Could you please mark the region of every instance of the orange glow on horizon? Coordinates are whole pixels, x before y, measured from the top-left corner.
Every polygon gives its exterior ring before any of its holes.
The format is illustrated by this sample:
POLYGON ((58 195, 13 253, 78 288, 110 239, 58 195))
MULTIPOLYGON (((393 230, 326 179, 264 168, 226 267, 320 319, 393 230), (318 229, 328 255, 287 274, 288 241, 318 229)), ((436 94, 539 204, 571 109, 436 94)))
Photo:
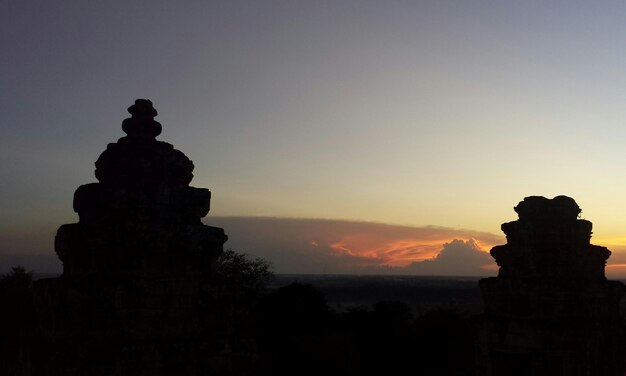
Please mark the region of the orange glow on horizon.
POLYGON ((487 265, 485 265, 481 266, 481 269, 492 271, 497 271, 499 270, 499 266, 495 263, 487 265))
MULTIPOLYGON (((396 240, 381 238, 374 234, 352 234, 344 237, 340 240, 329 245, 330 248, 337 252, 337 256, 346 255, 362 258, 362 261, 354 266, 367 266, 376 265, 400 267, 406 266, 414 262, 419 262, 435 258, 443 248, 444 244, 449 243, 459 237, 448 238, 418 239, 396 239, 396 240)), ((492 245, 487 243, 472 239, 481 251, 487 252, 491 249, 492 245)))
POLYGON ((626 237, 620 236, 614 236, 612 237, 606 237, 598 238, 592 237, 591 242, 592 244, 606 247, 614 253, 626 253, 626 237))

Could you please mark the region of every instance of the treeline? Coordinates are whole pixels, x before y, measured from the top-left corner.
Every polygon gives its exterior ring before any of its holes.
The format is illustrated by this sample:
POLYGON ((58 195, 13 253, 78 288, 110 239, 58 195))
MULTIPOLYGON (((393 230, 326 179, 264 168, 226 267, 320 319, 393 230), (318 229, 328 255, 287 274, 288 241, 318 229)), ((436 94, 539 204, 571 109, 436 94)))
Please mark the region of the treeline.
POLYGON ((468 315, 453 308, 439 308, 414 318, 408 305, 402 302, 386 301, 379 302, 370 307, 350 308, 340 313, 330 310, 322 294, 312 286, 296 283, 284 287, 263 298, 258 310, 259 361, 256 374, 291 374, 320 375, 331 371, 351 375, 400 375, 407 371, 422 375, 474 375, 473 331, 468 315))
MULTIPOLYGON (((253 260, 232 251, 225 251, 217 264, 210 286, 204 293, 200 306, 212 329, 207 343, 211 348, 212 374, 227 375, 315 375, 334 374, 357 375, 400 375, 407 371, 420 375, 474 375, 474 335, 470 315, 457 309, 443 307, 415 316, 406 303, 397 301, 382 301, 370 306, 355 307, 340 311, 332 310, 327 303, 324 294, 310 284, 294 283, 269 292, 265 287, 272 278, 268 263, 259 259, 253 260)), ((21 268, 14 268, 12 272, 0 277, 0 367, 7 375, 28 374, 29 351, 37 351, 38 339, 46 329, 39 317, 34 301, 32 274, 21 268)))
POLYGON ((247 260, 244 256, 226 251, 215 273, 221 279, 214 285, 218 291, 225 289, 227 293, 218 295, 210 314, 218 316, 215 326, 220 328, 230 350, 231 368, 226 373, 246 375, 317 375, 334 374, 357 375, 400 375, 408 371, 420 375, 471 375, 475 374, 474 355, 474 332, 471 315, 452 306, 443 306, 415 316, 407 303, 399 301, 381 301, 370 306, 354 307, 339 311, 331 309, 323 293, 310 284, 293 283, 270 292, 264 287, 272 278, 268 265, 261 260, 247 260))

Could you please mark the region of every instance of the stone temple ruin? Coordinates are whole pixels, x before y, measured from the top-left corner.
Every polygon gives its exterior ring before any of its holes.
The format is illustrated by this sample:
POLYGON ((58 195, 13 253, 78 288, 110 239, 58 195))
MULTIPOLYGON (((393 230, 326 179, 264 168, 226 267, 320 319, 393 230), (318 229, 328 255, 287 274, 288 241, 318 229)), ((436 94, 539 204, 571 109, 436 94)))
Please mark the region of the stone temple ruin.
POLYGON ((593 223, 578 218, 581 210, 572 198, 560 196, 551 199, 540 197, 527 197, 515 207, 519 220, 502 224, 502 230, 506 234, 507 244, 492 248, 491 253, 500 267, 498 276, 480 280, 486 311, 480 325, 478 344, 478 375, 624 375, 624 361, 622 351, 623 325, 619 310, 619 302, 623 287, 620 282, 608 281, 605 276, 605 264, 611 253, 607 248, 590 244, 593 223))
MULTIPOLYGON (((60 226, 55 241, 55 250, 63 264, 63 276, 35 282, 35 304, 40 314, 35 326, 43 328, 29 345, 21 374, 82 376, 127 375, 139 376, 244 374, 232 371, 248 354, 252 360, 258 355, 247 334, 229 342, 223 334, 229 332, 230 310, 218 310, 220 291, 213 283, 214 268, 227 238, 222 229, 203 225, 201 220, 209 211, 211 194, 207 189, 190 187, 194 165, 183 153, 156 138, 161 132, 161 125, 153 119, 157 114, 150 101, 139 99, 128 110, 133 117, 124 120, 122 126, 126 136, 109 145, 95 163, 98 182, 79 186, 74 197, 74 207, 80 222, 60 226)), ((514 208, 520 219, 502 225, 508 244, 494 247, 491 252, 500 268, 498 276, 480 280, 486 312, 478 319, 477 358, 477 374, 487 376, 513 375, 624 376, 623 325, 618 306, 624 285, 605 279, 605 264, 611 253, 607 248, 590 244, 592 223, 578 218, 581 210, 573 199, 563 196, 553 198, 527 197, 514 208)))
POLYGON ((211 195, 208 189, 190 187, 194 165, 185 155, 170 144, 155 139, 161 132, 161 125, 153 119, 157 114, 150 101, 139 99, 128 110, 133 117, 123 120, 122 128, 127 135, 110 144, 97 160, 95 174, 99 182, 78 187, 74 197, 74 210, 79 214, 79 223, 61 225, 56 237, 55 250, 63 264, 63 275, 59 278, 39 281, 37 285, 43 306, 50 312, 47 337, 53 351, 39 365, 44 368, 49 363, 48 372, 71 375, 129 374, 136 375, 185 374, 208 369, 198 362, 208 362, 207 337, 211 333, 203 311, 207 308, 203 298, 206 292, 212 268, 227 238, 222 229, 203 225, 200 220, 208 213, 211 195))

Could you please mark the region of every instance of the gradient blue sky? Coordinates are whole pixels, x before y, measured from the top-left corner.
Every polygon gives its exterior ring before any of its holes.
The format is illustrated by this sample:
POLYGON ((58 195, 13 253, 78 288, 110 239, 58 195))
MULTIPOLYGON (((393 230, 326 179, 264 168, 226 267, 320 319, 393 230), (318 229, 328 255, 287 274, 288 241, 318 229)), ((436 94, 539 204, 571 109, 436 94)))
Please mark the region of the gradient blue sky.
POLYGON ((415 226, 434 225, 500 235, 500 223, 516 219, 512 207, 525 196, 566 194, 575 198, 583 210, 583 217, 594 222, 594 242, 626 254, 626 22, 626 3, 615 1, 300 1, 4 1, 0 2, 0 232, 1 254, 51 254, 53 233, 60 224, 77 220, 71 208, 73 191, 81 184, 95 181, 93 163, 108 143, 122 136, 120 124, 134 98, 149 98, 154 102, 164 129, 160 139, 174 144, 196 162, 194 185, 212 189, 212 215, 347 219, 415 226))

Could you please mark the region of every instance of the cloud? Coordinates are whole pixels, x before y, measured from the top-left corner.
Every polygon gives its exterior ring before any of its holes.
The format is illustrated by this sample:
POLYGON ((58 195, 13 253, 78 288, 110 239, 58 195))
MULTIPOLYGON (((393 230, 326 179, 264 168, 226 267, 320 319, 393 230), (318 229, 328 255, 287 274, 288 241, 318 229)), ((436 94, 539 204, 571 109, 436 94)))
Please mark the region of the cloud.
POLYGON ((463 275, 468 276, 492 274, 497 269, 492 257, 481 249, 475 240, 471 239, 467 240, 456 239, 445 244, 437 256, 429 260, 412 263, 406 268, 418 274, 457 275, 463 275))
POLYGON ((484 265, 494 264, 487 252, 493 245, 503 243, 503 237, 488 233, 466 230, 432 226, 420 227, 403 226, 366 222, 337 220, 276 218, 268 217, 210 217, 205 219, 205 223, 224 228, 230 237, 225 247, 269 260, 277 273, 393 274, 486 275, 493 274, 493 270, 483 269, 484 265), (456 262, 457 255, 464 262, 456 262), (426 263, 421 268, 416 265, 426 263))
MULTIPOLYGON (((224 247, 270 260, 276 273, 383 274, 437 275, 494 275, 497 268, 487 251, 494 245, 506 243, 503 236, 476 231, 430 226, 421 227, 403 226, 358 221, 257 217, 205 217, 205 223, 224 228, 230 239, 224 247)), ((0 273, 8 272, 11 266, 20 265, 37 272, 61 272, 61 264, 52 248, 56 226, 40 226, 41 228, 22 230, 4 227, 0 234, 0 273)), ((608 246, 613 253, 608 262, 606 273, 609 278, 623 278, 626 273, 626 244, 601 238, 593 243, 608 246)))

